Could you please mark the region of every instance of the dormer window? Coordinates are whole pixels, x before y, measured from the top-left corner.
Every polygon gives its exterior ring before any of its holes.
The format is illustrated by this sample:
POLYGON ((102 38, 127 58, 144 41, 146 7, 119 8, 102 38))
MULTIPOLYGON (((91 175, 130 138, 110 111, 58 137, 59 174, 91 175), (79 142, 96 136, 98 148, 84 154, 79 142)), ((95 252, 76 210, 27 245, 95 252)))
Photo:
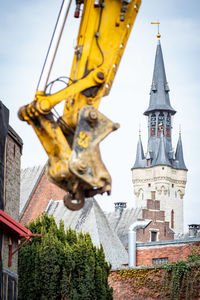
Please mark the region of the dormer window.
POLYGON ((157 90, 156 85, 154 80, 152 83, 152 91, 155 93, 157 90))
POLYGON ((168 93, 170 90, 168 85, 168 81, 165 85, 165 91, 168 93))

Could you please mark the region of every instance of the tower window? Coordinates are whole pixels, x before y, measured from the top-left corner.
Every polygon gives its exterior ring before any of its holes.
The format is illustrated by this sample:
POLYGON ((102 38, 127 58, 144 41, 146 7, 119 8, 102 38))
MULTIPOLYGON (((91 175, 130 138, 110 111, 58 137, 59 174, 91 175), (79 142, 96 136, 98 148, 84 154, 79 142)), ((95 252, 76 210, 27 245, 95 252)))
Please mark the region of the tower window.
POLYGON ((167 234, 166 225, 164 228, 164 236, 168 235, 167 234))
POLYGON ((152 126, 151 129, 151 133, 150 131, 151 137, 155 136, 156 128, 152 126))
POLYGON ((148 187, 151 187, 151 183, 148 183, 148 187))
POLYGON ((171 121, 171 117, 169 113, 168 114, 166 120, 166 133, 167 137, 170 137, 171 121))
POLYGON ((172 188, 174 188, 174 184, 172 184, 172 188))
POLYGON ((153 113, 151 116, 151 126, 156 126, 156 115, 153 113))
POLYGON ((151 240, 152 242, 157 241, 157 232, 155 231, 151 231, 151 240))
POLYGON ((159 116, 158 117, 158 136, 162 135, 161 134, 162 129, 163 131, 164 125, 164 116, 163 112, 160 112, 159 116))
POLYGON ((172 210, 171 213, 171 228, 174 229, 174 210, 172 210))
POLYGON ((151 194, 151 199, 154 200, 155 200, 155 191, 152 191, 151 194))
POLYGON ((151 116, 151 127, 150 134, 151 136, 155 136, 156 130, 156 115, 153 113, 151 116))
POLYGON ((159 126, 163 126, 164 124, 164 116, 163 112, 160 112, 160 113, 158 117, 158 124, 159 126))

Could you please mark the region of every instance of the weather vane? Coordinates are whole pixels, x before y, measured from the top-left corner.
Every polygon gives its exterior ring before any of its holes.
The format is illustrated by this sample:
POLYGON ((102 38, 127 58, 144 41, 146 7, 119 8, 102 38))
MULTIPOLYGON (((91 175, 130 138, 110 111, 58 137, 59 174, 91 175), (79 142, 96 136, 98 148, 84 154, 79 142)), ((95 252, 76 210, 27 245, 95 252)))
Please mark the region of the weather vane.
POLYGON ((162 36, 161 35, 159 32, 159 28, 160 22, 158 21, 156 22, 151 22, 151 24, 158 25, 158 32, 157 37, 158 39, 162 36))

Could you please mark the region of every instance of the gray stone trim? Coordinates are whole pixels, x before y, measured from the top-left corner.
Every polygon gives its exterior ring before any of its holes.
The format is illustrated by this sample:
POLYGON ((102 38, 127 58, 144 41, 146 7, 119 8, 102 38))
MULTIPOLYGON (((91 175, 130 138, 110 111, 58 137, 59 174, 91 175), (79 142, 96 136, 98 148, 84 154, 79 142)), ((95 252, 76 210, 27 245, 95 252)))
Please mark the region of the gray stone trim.
POLYGON ((194 238, 190 238, 180 239, 172 240, 160 241, 152 242, 138 243, 137 242, 136 247, 141 249, 141 251, 143 247, 143 249, 152 248, 156 248, 171 247, 182 246, 186 245, 190 243, 197 242, 199 241, 200 243, 200 237, 196 237, 194 238))
POLYGON ((3 273, 7 274, 11 277, 17 280, 18 279, 18 275, 15 273, 3 267, 3 273))

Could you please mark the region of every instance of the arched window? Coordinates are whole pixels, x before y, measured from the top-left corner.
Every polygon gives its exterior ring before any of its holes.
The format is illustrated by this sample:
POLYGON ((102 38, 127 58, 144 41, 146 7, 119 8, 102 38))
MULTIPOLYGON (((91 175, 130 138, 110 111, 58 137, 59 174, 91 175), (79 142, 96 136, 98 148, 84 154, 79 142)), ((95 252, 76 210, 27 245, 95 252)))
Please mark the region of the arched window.
POLYGON ((161 134, 161 132, 164 128, 164 116, 163 112, 160 112, 158 118, 158 136, 162 135, 161 134))
POLYGON ((171 121, 171 116, 168 112, 166 120, 166 133, 167 137, 170 137, 171 121))
POLYGON ((156 128, 156 117, 155 113, 152 113, 151 118, 151 124, 150 128, 151 128, 150 130, 150 134, 151 136, 155 136, 156 128))
POLYGON ((172 210, 171 213, 171 228, 174 229, 174 210, 172 210))

